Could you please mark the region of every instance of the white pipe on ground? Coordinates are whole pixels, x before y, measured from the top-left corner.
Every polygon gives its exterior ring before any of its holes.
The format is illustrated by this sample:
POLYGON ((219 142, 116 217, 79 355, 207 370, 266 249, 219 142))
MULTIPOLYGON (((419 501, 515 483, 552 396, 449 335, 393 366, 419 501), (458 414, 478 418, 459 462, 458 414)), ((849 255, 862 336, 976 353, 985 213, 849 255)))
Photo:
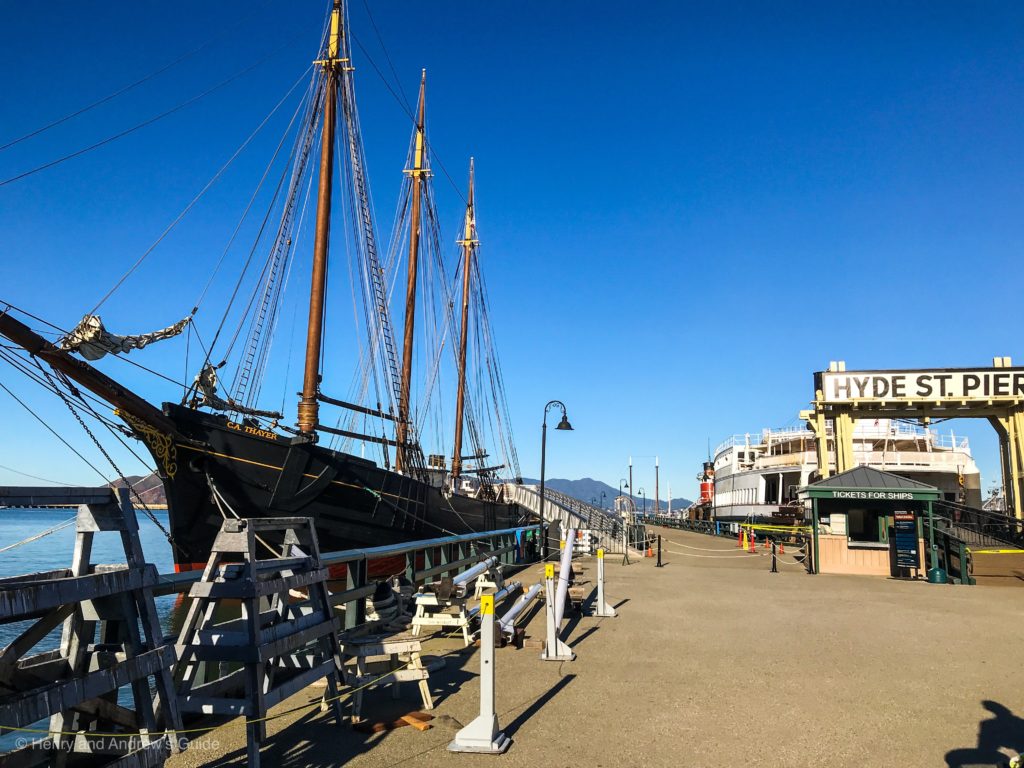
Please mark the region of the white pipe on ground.
POLYGON ((505 635, 511 635, 514 630, 514 624, 516 619, 537 596, 540 592, 543 585, 538 583, 534 585, 499 619, 499 630, 505 635))

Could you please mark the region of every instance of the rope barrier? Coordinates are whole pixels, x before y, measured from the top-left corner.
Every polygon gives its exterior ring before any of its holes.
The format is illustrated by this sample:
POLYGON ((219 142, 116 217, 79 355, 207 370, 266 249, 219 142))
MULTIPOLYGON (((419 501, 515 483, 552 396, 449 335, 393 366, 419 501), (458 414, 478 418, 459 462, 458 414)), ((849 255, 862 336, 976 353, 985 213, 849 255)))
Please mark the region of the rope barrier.
POLYGON ((806 569, 806 563, 798 561, 789 562, 776 557, 776 562, 785 565, 798 566, 806 569))
POLYGON ((673 541, 666 539, 662 539, 665 543, 690 549, 701 551, 718 552, 722 553, 731 551, 727 548, 706 548, 696 547, 673 541))
MULTIPOLYGON (((732 559, 752 554, 744 550, 724 555, 703 555, 693 554, 667 549, 667 551, 673 554, 690 557, 712 559, 732 559)), ((759 553, 753 553, 759 556, 764 556, 765 553, 757 552, 759 553)))

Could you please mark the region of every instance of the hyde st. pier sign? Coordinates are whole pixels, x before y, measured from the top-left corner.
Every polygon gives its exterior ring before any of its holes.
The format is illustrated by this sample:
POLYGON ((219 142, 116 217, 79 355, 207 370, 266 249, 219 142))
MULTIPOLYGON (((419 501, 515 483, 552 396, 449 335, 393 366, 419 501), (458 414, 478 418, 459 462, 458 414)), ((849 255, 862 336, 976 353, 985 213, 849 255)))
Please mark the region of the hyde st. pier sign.
POLYGON ((999 401, 1012 403, 1024 400, 1024 368, 990 368, 982 369, 907 370, 899 371, 830 371, 817 373, 821 402, 831 404, 854 403, 867 401, 890 402, 899 401, 910 402, 917 401, 948 402, 981 401, 994 404, 999 401))

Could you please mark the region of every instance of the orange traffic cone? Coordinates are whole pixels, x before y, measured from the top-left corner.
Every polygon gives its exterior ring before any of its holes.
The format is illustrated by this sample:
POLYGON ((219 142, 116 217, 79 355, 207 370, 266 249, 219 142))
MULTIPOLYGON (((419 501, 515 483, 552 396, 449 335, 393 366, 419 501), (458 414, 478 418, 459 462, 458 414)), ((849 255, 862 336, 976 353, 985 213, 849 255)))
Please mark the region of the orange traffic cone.
POLYGON ((756 553, 756 536, 752 530, 749 540, 749 553, 756 553))
POLYGON ((768 539, 766 538, 765 538, 762 543, 762 549, 766 551, 769 547, 768 539))
POLYGON ((784 541, 781 541, 779 546, 778 553, 779 554, 785 554, 784 543, 784 541))
POLYGON ((646 552, 646 557, 653 557, 653 553, 652 549, 649 545, 646 552))
POLYGON ((745 531, 744 529, 740 528, 737 538, 737 547, 742 548, 746 548, 745 531))

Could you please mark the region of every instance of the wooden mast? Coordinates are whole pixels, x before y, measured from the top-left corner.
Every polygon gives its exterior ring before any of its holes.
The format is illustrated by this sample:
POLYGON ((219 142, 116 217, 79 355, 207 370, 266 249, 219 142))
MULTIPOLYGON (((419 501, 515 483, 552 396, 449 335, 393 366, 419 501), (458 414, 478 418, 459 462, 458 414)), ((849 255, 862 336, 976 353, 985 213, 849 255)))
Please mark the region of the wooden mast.
POLYGON ((425 71, 423 69, 419 93, 413 168, 406 171, 412 178, 411 218, 404 334, 402 371, 396 435, 396 471, 407 471, 407 450, 408 428, 410 416, 409 411, 415 319, 419 246, 421 223, 421 203, 423 178, 428 172, 425 166, 425 71))
POLYGON ((476 237, 474 199, 474 160, 470 158, 468 195, 464 226, 464 235, 460 243, 463 249, 463 276, 462 299, 461 330, 458 360, 458 385, 455 418, 455 432, 451 475, 453 488, 457 487, 457 481, 461 474, 462 464, 462 445, 468 327, 473 252, 478 243, 476 237))
POLYGON ((327 58, 316 63, 322 65, 326 76, 315 236, 303 386, 298 407, 297 426, 303 434, 314 435, 318 424, 318 399, 329 242, 337 92, 340 66, 344 59, 340 58, 343 19, 341 0, 333 0, 327 58))

